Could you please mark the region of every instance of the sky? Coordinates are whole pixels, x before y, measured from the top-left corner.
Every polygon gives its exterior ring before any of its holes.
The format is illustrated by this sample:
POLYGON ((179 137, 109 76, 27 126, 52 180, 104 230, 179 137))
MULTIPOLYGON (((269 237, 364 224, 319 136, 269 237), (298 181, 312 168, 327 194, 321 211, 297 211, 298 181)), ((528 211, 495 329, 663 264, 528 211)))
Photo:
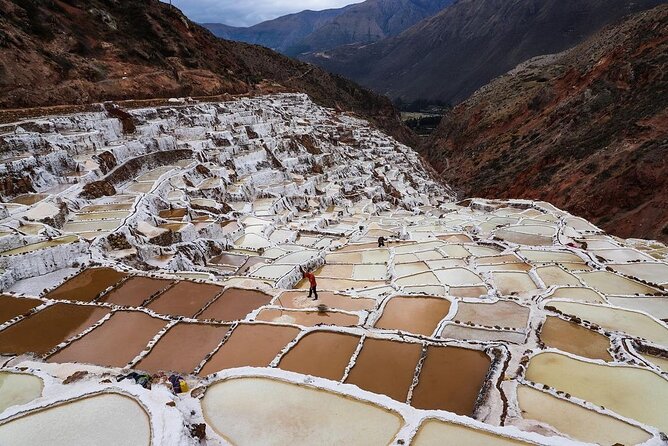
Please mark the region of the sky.
MULTIPOLYGON (((222 23, 233 26, 249 26, 284 15, 301 11, 306 9, 317 10, 342 7, 354 3, 358 3, 363 0, 238 0, 172 0, 173 4, 183 11, 191 20, 202 23, 222 23)), ((168 2, 170 0, 162 0, 168 2)))

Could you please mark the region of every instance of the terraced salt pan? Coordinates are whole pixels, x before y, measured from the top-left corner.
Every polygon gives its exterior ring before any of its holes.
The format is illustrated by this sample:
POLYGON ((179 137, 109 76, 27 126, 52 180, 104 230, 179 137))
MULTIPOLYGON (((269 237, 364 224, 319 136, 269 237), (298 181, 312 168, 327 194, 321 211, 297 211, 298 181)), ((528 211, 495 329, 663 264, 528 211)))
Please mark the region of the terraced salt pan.
POLYGON ((359 325, 360 321, 358 316, 342 313, 330 311, 302 311, 286 310, 269 308, 267 309, 262 309, 257 316, 255 320, 285 324, 294 324, 307 327, 319 325, 354 326, 359 325))
POLYGON ((544 266, 536 269, 537 274, 547 287, 552 286, 577 286, 582 284, 577 277, 571 274, 558 266, 544 266))
POLYGON ((451 304, 450 300, 433 297, 404 297, 398 296, 390 299, 385 306, 380 319, 376 322, 375 327, 384 329, 397 330, 429 336, 432 335, 440 322, 448 314, 451 304))
POLYGON ((616 306, 631 310, 641 311, 650 314, 656 318, 664 321, 665 323, 668 318, 668 297, 621 297, 609 296, 608 300, 610 304, 616 306))
POLYGON ((483 283, 482 278, 470 270, 463 268, 451 268, 447 269, 437 270, 434 273, 440 282, 445 285, 452 286, 466 286, 477 285, 483 283))
POLYGON ((26 245, 18 248, 13 249, 0 253, 0 256, 6 256, 23 254, 36 251, 42 249, 63 245, 71 244, 78 241, 78 237, 74 236, 65 236, 63 237, 55 238, 50 240, 26 245))
POLYGON ((13 406, 26 404, 41 396, 44 385, 42 380, 34 375, 19 373, 0 372, 0 414, 8 408, 13 406))
POLYGON ((499 301, 494 303, 476 303, 460 302, 453 320, 464 322, 468 322, 489 327, 496 326, 525 329, 528 322, 530 309, 511 301, 499 301))
POLYGON ((323 304, 330 308, 348 311, 353 311, 372 310, 376 305, 375 299, 359 298, 354 298, 329 292, 318 292, 319 300, 315 301, 307 297, 307 293, 300 291, 285 291, 278 296, 274 301, 274 305, 279 305, 284 308, 298 309, 311 308, 317 307, 319 304, 323 304))
POLYGON ((228 288, 211 304, 197 317, 200 319, 213 319, 223 321, 234 321, 243 319, 251 312, 270 302, 273 296, 257 291, 234 288, 228 288))
POLYGON ((554 251, 532 250, 520 249, 519 253, 528 260, 533 263, 584 263, 583 259, 571 252, 565 251, 554 251))
POLYGON ((477 446, 481 445, 490 446, 524 446, 532 444, 527 442, 504 437, 486 431, 480 430, 468 426, 432 419, 428 419, 421 426, 412 442, 412 446, 443 446, 446 438, 448 444, 460 446, 477 446))
POLYGON ((668 373, 668 358, 664 357, 653 356, 644 354, 641 354, 642 357, 649 362, 659 367, 663 372, 668 373))
POLYGON ((668 346, 668 328, 665 323, 660 322, 642 313, 611 307, 599 305, 572 302, 554 301, 549 301, 546 305, 552 306, 563 313, 579 317, 580 318, 597 324, 606 329, 625 332, 633 336, 644 338, 661 345, 668 346))
POLYGON ((553 293, 549 296, 553 298, 565 299, 596 303, 606 303, 605 299, 597 292, 590 288, 580 287, 560 287, 553 291, 553 293))
POLYGON ((123 395, 110 393, 106 393, 67 402, 15 418, 0 424, 0 443, 15 446, 33 446, 38 444, 54 446, 94 445, 99 446, 147 446, 151 444, 151 429, 148 414, 136 401, 123 395))
POLYGON ((610 264, 609 266, 615 271, 628 276, 637 278, 651 283, 664 285, 668 283, 668 264, 664 263, 642 263, 638 264, 632 263, 627 264, 610 264))
POLYGON ((449 324, 445 326, 440 335, 443 339, 456 339, 469 341, 474 339, 484 342, 497 341, 519 344, 525 343, 526 334, 519 332, 492 330, 469 327, 457 324, 449 324))
POLYGON ((248 366, 255 367, 267 367, 284 347, 298 335, 300 330, 296 327, 264 324, 239 324, 233 331, 231 335, 222 346, 206 363, 199 374, 208 375, 226 369, 248 366))
POLYGON ((55 363, 78 362, 116 367, 123 367, 139 354, 149 342, 168 322, 152 317, 145 313, 137 311, 120 311, 115 313, 101 325, 48 358, 49 362, 55 363))
POLYGON ((389 253, 387 249, 369 249, 371 250, 344 252, 336 252, 326 255, 326 264, 385 264, 389 259, 389 253))
POLYGON ((161 294, 146 307, 159 313, 170 315, 176 315, 188 317, 192 317, 197 313, 210 301, 223 290, 223 287, 210 284, 204 284, 186 281, 182 281, 177 283, 173 286, 161 294))
POLYGON ((10 296, 0 295, 0 325, 16 317, 27 313, 32 309, 42 304, 42 301, 36 299, 20 298, 10 296))
POLYGON ((576 324, 556 317, 548 316, 543 326, 539 335, 542 342, 551 347, 580 356, 592 359, 600 359, 604 361, 610 361, 613 359, 608 352, 610 346, 610 342, 608 338, 598 333, 576 324))
POLYGON ((665 432, 668 430, 668 420, 665 416, 668 406, 668 380, 653 372, 646 369, 624 366, 610 366, 577 360, 561 354, 547 352, 538 354, 530 360, 526 375, 527 379, 550 386, 579 398, 609 409, 621 415, 647 424, 665 432))
POLYGON ((492 274, 495 286, 502 295, 520 294, 539 289, 528 273, 520 272, 494 272, 492 274))
POLYGON ((609 416, 587 409, 568 401, 557 398, 549 394, 527 386, 522 385, 517 388, 518 402, 524 418, 536 420, 550 425, 571 437, 580 441, 611 446, 615 444, 634 445, 642 443, 652 438, 647 432, 637 427, 609 416))
POLYGON ((591 250, 590 252, 604 259, 609 262, 649 262, 653 261, 653 258, 633 249, 627 248, 620 248, 618 249, 609 249, 591 250))
POLYGON ((398 414, 382 409, 377 406, 326 391, 266 378, 236 378, 216 383, 208 389, 202 401, 202 408, 206 422, 220 435, 233 444, 240 445, 331 445, 355 444, 380 445, 390 444, 404 422, 398 414))
POLYGON ((659 291, 656 289, 638 282, 615 274, 607 271, 595 271, 591 272, 576 273, 576 275, 586 283, 586 285, 597 290, 606 295, 616 295, 653 294, 659 291))
POLYGON ((360 342, 360 337, 336 332, 316 331, 307 334, 280 359, 279 368, 304 374, 338 381, 343 378, 344 372, 360 342))

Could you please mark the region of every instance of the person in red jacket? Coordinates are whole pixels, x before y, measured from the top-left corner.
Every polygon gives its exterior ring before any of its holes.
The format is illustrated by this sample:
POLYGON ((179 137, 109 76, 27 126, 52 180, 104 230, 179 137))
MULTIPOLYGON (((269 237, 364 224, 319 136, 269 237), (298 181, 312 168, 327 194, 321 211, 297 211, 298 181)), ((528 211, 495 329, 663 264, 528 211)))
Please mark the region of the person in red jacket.
POLYGON ((305 271, 304 268, 300 266, 300 268, 304 278, 308 279, 310 284, 308 298, 311 298, 312 294, 314 296, 314 300, 318 300, 317 289, 317 284, 315 276, 313 273, 305 271))

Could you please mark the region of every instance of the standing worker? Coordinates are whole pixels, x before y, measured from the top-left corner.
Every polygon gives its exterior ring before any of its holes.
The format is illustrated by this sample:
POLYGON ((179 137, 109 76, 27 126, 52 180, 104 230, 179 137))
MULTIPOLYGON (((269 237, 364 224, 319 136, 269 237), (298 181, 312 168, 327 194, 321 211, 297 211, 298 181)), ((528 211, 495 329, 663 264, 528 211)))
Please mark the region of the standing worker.
POLYGON ((303 275, 303 277, 308 279, 310 284, 308 298, 311 298, 312 295, 314 295, 314 300, 318 300, 317 289, 317 283, 314 274, 309 272, 305 271, 303 267, 300 266, 300 269, 303 275))
POLYGON ((384 247, 385 245, 385 241, 386 241, 385 237, 381 236, 378 239, 378 247, 384 247))

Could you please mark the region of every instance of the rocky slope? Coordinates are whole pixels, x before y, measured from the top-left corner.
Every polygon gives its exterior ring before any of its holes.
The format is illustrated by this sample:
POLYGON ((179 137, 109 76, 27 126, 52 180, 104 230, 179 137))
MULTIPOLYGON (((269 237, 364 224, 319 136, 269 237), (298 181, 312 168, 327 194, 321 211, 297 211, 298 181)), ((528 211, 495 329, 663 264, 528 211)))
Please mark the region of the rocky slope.
POLYGON ((468 194, 499 197, 522 197, 546 200, 583 216, 621 236, 668 239, 668 164, 665 158, 668 150, 668 7, 664 5, 631 17, 620 25, 608 28, 593 38, 567 52, 530 61, 481 89, 444 119, 433 140, 424 150, 424 154, 441 173, 444 180, 468 194))
POLYGON ((392 98, 400 97, 405 100, 425 99, 440 100, 456 104, 493 79, 532 57, 566 50, 581 42, 605 26, 630 13, 641 11, 663 2, 659 0, 580 0, 565 2, 553 0, 460 0, 436 15, 422 21, 396 37, 382 40, 372 45, 343 47, 324 53, 312 55, 305 59, 327 69, 341 74, 392 98))
POLYGON ((179 96, 199 96, 252 93, 258 91, 304 91, 321 104, 362 113, 396 136, 406 135, 389 101, 367 91, 348 81, 303 63, 289 59, 263 47, 220 40, 203 28, 191 22, 177 9, 158 1, 66 0, 41 1, 31 0, 0 0, 0 109, 65 104, 78 104, 98 101, 179 96))
POLYGON ((263 45, 293 56, 305 53, 322 51, 349 44, 368 44, 400 33, 416 23, 435 14, 453 1, 451 0, 368 0, 361 3, 350 5, 343 8, 320 11, 307 11, 282 17, 247 28, 238 28, 217 24, 203 24, 219 37, 263 45))

